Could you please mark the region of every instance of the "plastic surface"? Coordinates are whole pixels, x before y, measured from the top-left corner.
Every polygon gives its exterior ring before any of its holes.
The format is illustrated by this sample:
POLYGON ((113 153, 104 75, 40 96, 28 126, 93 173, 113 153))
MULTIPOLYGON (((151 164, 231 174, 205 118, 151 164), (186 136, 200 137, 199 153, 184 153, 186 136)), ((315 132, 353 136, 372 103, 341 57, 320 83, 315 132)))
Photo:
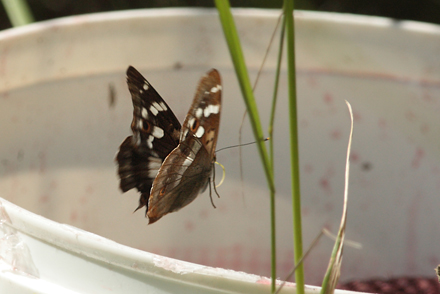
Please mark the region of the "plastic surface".
MULTIPOLYGON (((167 294, 183 285, 191 293, 191 286, 206 287, 206 293, 238 293, 244 289, 267 292, 269 281, 259 277, 270 275, 269 200, 262 169, 254 146, 243 148, 244 183, 240 180, 238 149, 229 149, 218 153, 217 158, 226 168, 226 181, 219 189, 221 199, 214 199, 217 209, 212 208, 208 194, 201 195, 190 205, 148 227, 142 211, 133 214, 139 195, 133 191, 123 195, 119 192, 114 157, 119 145, 130 133, 132 106, 125 80, 125 70, 129 64, 140 70, 167 102, 181 121, 187 112, 199 77, 212 66, 220 71, 223 81, 223 104, 218 148, 236 144, 244 108, 216 14, 213 10, 159 9, 81 16, 36 24, 0 33, 0 134, 3 139, 0 151, 0 196, 23 209, 2 201, 15 229, 28 250, 40 278, 31 280, 81 293, 117 293, 129 287, 135 291, 156 288, 167 294), (41 217, 28 213, 24 209, 58 222, 39 228, 41 217), (206 266, 243 271, 254 274, 250 276, 206 266), (195 270, 190 274, 180 274, 180 265, 195 270), (199 265, 172 260, 167 257, 193 262, 199 265)), ((303 199, 304 248, 308 245, 323 226, 335 232, 338 227, 342 206, 344 161, 349 125, 344 99, 351 102, 355 115, 348 221, 346 238, 363 244, 363 250, 345 248, 341 278, 345 280, 404 275, 431 275, 439 260, 435 246, 440 240, 435 220, 440 201, 438 196, 440 161, 438 142, 440 127, 438 123, 440 61, 438 57, 439 27, 432 25, 347 15, 298 12, 296 16, 301 175, 303 199)), ((283 278, 292 266, 288 133, 286 92, 281 90, 275 132, 277 192, 278 276, 283 278)), ((251 76, 255 77, 278 16, 278 11, 236 10, 235 15, 251 76)), ((306 283, 320 284, 334 242, 324 238, 306 262, 306 283)), ((256 91, 263 124, 268 122, 276 50, 272 50, 256 91)), ((30 278, 2 270, 2 286, 31 287, 30 283, 13 283, 12 277, 25 280, 30 278)), ((245 125, 243 142, 253 141, 249 125, 245 125)), ((282 89, 286 88, 285 72, 281 80, 282 89)))

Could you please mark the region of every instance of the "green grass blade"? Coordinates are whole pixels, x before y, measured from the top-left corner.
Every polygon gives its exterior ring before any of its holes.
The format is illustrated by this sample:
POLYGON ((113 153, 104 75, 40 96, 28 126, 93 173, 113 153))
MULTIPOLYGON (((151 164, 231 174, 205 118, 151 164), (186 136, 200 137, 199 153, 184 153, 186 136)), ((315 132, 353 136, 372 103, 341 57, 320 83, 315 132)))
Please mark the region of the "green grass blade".
POLYGON ((34 19, 27 3, 25 0, 2 0, 2 3, 8 16, 11 23, 14 27, 28 24, 34 22, 34 19))
MULTIPOLYGON (((275 188, 273 174, 267 151, 264 142, 264 138, 258 111, 247 70, 237 31, 235 25, 230 8, 229 0, 216 0, 215 2, 219 15, 223 30, 238 79, 240 87, 246 106, 249 116, 252 128, 257 145, 258 150, 263 166, 271 196, 274 197, 275 193, 275 188)), ((273 293, 275 291, 276 269, 275 241, 275 229, 273 225, 271 234, 272 254, 272 280, 271 287, 273 293)), ((274 220, 275 216, 273 215, 270 219, 274 220)), ((274 213, 272 209, 270 213, 274 213)))
POLYGON ((264 170, 270 190, 275 190, 273 176, 270 170, 269 158, 267 152, 264 142, 265 138, 263 134, 257 107, 254 97, 246 66, 245 63, 243 54, 234 21, 230 10, 229 1, 225 0, 216 0, 215 2, 217 7, 225 36, 230 52, 232 58, 242 94, 244 98, 247 109, 251 122, 252 129, 257 140, 257 145, 260 156, 262 159, 264 170))
MULTIPOLYGON (((297 111, 296 95, 295 52, 294 25, 294 19, 293 15, 294 7, 294 0, 284 0, 284 14, 286 21, 287 56, 288 79, 289 109, 290 138, 291 158, 291 171, 292 199, 293 221, 294 243, 294 261, 297 265, 303 255, 302 242, 301 206, 300 195, 299 161, 298 144, 297 111)), ((297 285, 297 294, 304 294, 304 274, 303 265, 300 264, 295 273, 295 281, 297 285)))

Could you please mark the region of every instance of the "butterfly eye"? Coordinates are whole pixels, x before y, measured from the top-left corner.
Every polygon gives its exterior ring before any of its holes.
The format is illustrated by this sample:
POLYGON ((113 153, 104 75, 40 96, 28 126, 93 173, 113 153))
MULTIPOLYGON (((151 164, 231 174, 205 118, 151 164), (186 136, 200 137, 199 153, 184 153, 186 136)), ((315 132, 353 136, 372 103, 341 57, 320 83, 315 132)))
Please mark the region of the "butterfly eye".
POLYGON ((198 129, 199 123, 199 122, 197 119, 195 120, 194 121, 190 127, 191 131, 194 132, 198 129))

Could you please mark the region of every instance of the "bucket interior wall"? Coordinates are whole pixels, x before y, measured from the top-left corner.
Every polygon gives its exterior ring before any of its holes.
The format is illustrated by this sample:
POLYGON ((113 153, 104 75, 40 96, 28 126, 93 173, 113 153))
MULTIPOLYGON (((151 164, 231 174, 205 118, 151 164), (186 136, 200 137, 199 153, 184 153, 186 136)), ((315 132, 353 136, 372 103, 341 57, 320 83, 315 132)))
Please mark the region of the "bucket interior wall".
MULTIPOLYGON (((0 89, 0 134, 3 139, 0 151, 0 196, 26 209, 58 222, 69 224, 129 246, 191 262, 270 276, 270 242, 269 193, 255 145, 242 148, 243 179, 241 179, 239 149, 235 148, 219 152, 216 159, 226 167, 226 180, 218 190, 221 197, 212 196, 217 209, 212 208, 208 190, 181 211, 167 215, 153 225, 148 225, 143 210, 133 213, 138 203, 138 193, 133 191, 123 194, 119 191, 114 158, 120 144, 131 133, 132 105, 125 79, 126 66, 133 65, 142 73, 167 102, 182 123, 189 108, 199 78, 213 66, 221 72, 223 87, 223 100, 218 148, 237 145, 241 121, 245 108, 219 25, 212 11, 170 14, 161 11, 141 12, 92 20, 85 16, 73 21, 50 22, 30 32, 10 33, 8 41, 0 44, 4 64, 0 89)), ((353 105, 355 130, 351 160, 347 238, 362 244, 362 250, 346 247, 341 276, 343 280, 402 275, 431 275, 439 260, 435 247, 440 241, 435 218, 440 202, 437 192, 440 186, 439 118, 440 102, 440 63, 437 55, 440 28, 410 23, 396 25, 383 19, 299 12, 297 17, 298 115, 304 245, 305 249, 324 226, 336 234, 342 209, 345 156, 350 123, 344 99, 353 105)), ((282 70, 274 135, 277 194, 277 245, 278 277, 284 277, 292 267, 292 231, 288 112, 286 70, 282 70)), ((265 11, 237 11, 236 16, 252 81, 255 77, 279 14, 265 11)), ((270 111, 277 49, 272 49, 255 92, 263 125, 266 131, 270 111)), ((334 241, 323 239, 305 263, 307 284, 320 284, 334 241)), ((249 123, 245 119, 242 142, 254 141, 249 123)), ((222 171, 218 167, 215 173, 219 179, 222 171)))

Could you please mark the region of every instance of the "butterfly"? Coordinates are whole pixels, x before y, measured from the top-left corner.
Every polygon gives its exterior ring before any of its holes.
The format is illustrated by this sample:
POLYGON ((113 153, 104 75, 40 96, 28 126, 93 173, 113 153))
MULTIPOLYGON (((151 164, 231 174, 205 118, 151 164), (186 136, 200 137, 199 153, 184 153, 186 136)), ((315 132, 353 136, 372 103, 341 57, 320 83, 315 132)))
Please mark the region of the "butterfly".
POLYGON ((120 180, 120 189, 124 192, 136 188, 140 193, 139 205, 135 211, 145 206, 150 225, 169 213, 174 212, 189 204, 210 185, 214 171, 215 151, 218 136, 221 107, 221 94, 222 90, 220 74, 216 69, 212 69, 203 76, 198 85, 194 99, 182 126, 168 105, 148 81, 133 67, 129 66, 127 70, 127 84, 132 97, 133 109, 133 119, 131 125, 133 135, 126 138, 120 146, 116 159, 118 166, 118 173, 120 180))

